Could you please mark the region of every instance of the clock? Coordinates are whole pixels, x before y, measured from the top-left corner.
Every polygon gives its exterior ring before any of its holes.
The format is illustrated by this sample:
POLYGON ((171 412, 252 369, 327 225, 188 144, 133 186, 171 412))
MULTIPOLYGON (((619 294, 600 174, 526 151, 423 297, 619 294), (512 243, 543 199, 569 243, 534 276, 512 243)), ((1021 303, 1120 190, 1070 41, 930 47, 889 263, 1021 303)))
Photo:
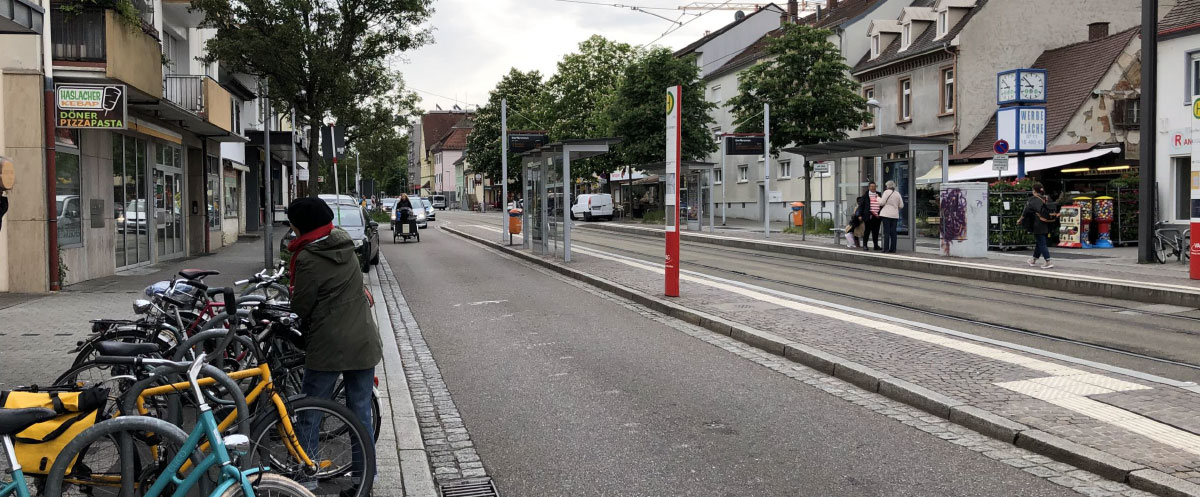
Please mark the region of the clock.
POLYGON ((1018 86, 1017 71, 1010 71, 997 74, 997 100, 999 104, 1009 103, 1017 100, 1018 94, 1018 86))
POLYGON ((1019 94, 1020 101, 1043 102, 1046 100, 1046 72, 1033 70, 1029 71, 1018 71, 1020 89, 1019 94))

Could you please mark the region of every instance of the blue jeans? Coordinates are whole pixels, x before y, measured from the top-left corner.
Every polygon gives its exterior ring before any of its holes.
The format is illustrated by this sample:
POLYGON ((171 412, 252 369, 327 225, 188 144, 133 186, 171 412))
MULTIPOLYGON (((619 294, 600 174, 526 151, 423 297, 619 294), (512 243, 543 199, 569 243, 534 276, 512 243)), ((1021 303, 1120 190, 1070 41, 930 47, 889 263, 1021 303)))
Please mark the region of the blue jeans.
MULTIPOLYGON (((372 392, 374 384, 374 368, 349 371, 319 371, 306 368, 303 380, 302 391, 305 395, 319 398, 332 399, 337 380, 341 376, 344 380, 347 406, 356 416, 366 429, 367 440, 374 440, 373 422, 371 418, 372 392)), ((299 416, 296 429, 300 444, 310 456, 314 455, 319 447, 320 420, 322 412, 306 411, 299 416)), ((361 478, 363 470, 363 456, 361 447, 355 445, 352 449, 352 475, 361 478)))
POLYGON ((882 218, 883 224, 883 252, 895 252, 897 248, 897 232, 898 218, 888 218, 882 218))
POLYGON ((1039 257, 1043 257, 1047 261, 1049 261, 1051 257, 1048 248, 1048 234, 1036 234, 1034 235, 1036 243, 1033 259, 1036 261, 1039 257))

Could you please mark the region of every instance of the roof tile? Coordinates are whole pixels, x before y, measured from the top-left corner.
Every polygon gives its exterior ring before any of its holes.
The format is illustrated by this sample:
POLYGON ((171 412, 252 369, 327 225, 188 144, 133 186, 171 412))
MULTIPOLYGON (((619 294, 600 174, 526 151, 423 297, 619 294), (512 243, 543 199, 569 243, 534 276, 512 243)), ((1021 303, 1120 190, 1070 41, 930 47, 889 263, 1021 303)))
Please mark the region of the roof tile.
POLYGON ((1178 0, 1178 2, 1164 17, 1160 22, 1158 28, 1160 34, 1167 34, 1176 32, 1187 31, 1200 27, 1200 0, 1178 0))

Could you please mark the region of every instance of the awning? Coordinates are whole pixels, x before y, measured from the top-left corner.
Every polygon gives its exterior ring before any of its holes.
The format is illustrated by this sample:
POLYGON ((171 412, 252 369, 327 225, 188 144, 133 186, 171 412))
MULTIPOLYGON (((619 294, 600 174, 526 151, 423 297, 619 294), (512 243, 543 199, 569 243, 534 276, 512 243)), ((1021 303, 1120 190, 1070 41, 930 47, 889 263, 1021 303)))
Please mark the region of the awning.
MULTIPOLYGON (((1121 154, 1121 147, 1112 147, 1110 148, 1099 148, 1085 152, 1061 154, 1026 156, 1025 165, 1026 174, 1039 171, 1053 169, 1077 163, 1109 154, 1121 154)), ((1017 173, 1016 157, 1012 155, 1009 159, 1009 166, 1007 170, 999 174, 992 167, 993 161, 989 159, 980 164, 971 166, 958 172, 953 171, 957 166, 952 167, 949 177, 951 182, 990 179, 1001 177, 1015 177, 1017 173)))
POLYGON ((242 143, 248 141, 244 137, 223 129, 192 112, 167 99, 163 98, 150 102, 135 102, 131 101, 127 104, 130 111, 136 111, 159 120, 168 122, 200 137, 210 139, 217 142, 242 143))

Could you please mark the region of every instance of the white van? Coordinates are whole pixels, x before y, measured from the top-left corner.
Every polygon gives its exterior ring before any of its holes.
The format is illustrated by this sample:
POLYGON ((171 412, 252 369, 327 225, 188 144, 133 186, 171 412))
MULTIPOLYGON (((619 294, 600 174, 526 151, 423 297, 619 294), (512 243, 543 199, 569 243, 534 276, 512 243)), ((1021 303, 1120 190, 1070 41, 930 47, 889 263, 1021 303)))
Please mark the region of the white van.
POLYGON ((609 194, 583 194, 578 196, 576 202, 571 208, 571 218, 574 220, 580 217, 587 221, 602 218, 608 220, 612 220, 613 216, 613 207, 612 196, 609 194))

